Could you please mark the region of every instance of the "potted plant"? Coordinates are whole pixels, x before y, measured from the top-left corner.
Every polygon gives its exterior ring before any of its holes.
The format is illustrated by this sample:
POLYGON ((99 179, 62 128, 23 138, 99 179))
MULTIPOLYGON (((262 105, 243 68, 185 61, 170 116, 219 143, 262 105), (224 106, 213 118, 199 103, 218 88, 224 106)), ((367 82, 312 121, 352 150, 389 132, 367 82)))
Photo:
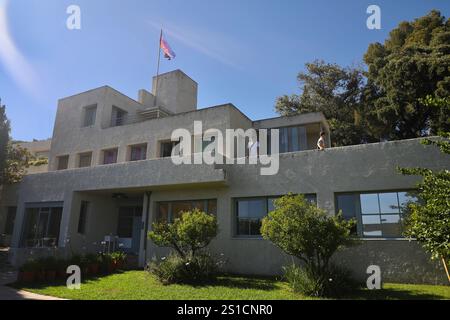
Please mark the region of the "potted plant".
POLYGON ((89 273, 89 274, 93 275, 97 275, 99 271, 99 260, 97 255, 95 254, 87 254, 85 257, 86 262, 88 267, 89 273))
POLYGON ((43 260, 43 265, 46 276, 46 280, 51 282, 55 281, 56 277, 56 259, 53 257, 48 257, 44 259, 43 260))
POLYGON ((45 282, 46 280, 46 273, 45 260, 42 258, 41 258, 36 261, 36 269, 37 269, 35 278, 37 282, 45 282))
POLYGON ((64 259, 56 259, 55 264, 56 275, 57 279, 61 280, 65 280, 67 278, 67 274, 66 272, 68 264, 68 263, 69 262, 64 259))
POLYGON ((25 262, 19 270, 19 281, 29 283, 34 281, 35 280, 38 267, 37 261, 33 259, 29 259, 26 263, 25 262))

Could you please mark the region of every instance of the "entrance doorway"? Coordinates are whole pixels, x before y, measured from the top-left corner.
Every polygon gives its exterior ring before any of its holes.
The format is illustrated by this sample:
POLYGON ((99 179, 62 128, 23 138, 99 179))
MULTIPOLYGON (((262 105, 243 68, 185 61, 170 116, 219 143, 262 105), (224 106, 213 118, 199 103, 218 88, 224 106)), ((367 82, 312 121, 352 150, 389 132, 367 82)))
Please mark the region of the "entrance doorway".
POLYGON ((138 206, 125 206, 119 207, 119 211, 117 232, 119 245, 122 250, 127 253, 137 255, 139 254, 140 241, 142 221, 142 207, 138 206))

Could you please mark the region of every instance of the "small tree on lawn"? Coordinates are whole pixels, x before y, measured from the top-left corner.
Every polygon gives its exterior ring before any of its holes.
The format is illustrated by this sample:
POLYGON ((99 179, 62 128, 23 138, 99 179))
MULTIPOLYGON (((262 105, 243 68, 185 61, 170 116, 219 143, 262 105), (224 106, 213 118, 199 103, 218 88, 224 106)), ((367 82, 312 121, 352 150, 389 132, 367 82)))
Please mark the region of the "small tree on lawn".
POLYGON ((275 210, 271 212, 263 219, 261 231, 264 238, 270 240, 286 253, 296 257, 305 263, 307 270, 317 279, 322 279, 328 275, 330 260, 334 253, 340 248, 352 244, 351 233, 351 229, 354 225, 356 221, 347 221, 342 218, 341 214, 330 216, 325 211, 306 201, 302 195, 294 195, 290 194, 275 201, 275 210))
MULTIPOLYGON (((450 171, 446 169, 438 171, 434 171, 426 168, 399 168, 400 172, 405 175, 419 175, 423 177, 423 181, 418 184, 419 196, 419 202, 408 205, 409 213, 406 219, 405 228, 405 235, 416 238, 431 255, 432 259, 441 259, 449 281, 450 283, 450 276, 448 268, 450 261, 450 171)), ((424 139, 422 143, 426 145, 433 145, 439 147, 441 151, 448 156, 450 153, 450 133, 442 133, 442 139, 424 139)))
POLYGON ((153 230, 149 232, 148 237, 158 246, 173 248, 176 254, 171 253, 168 257, 163 259, 160 263, 153 262, 148 265, 148 270, 158 278, 163 284, 180 283, 200 283, 206 281, 214 280, 218 272, 220 263, 215 261, 215 259, 204 250, 217 234, 218 230, 217 222, 215 217, 200 211, 197 208, 192 211, 183 212, 181 217, 177 219, 172 223, 162 222, 153 223, 153 230))
POLYGON ((183 258, 190 256, 195 256, 199 251, 207 246, 218 233, 218 225, 215 217, 204 212, 194 209, 193 211, 183 212, 181 218, 175 219, 174 223, 158 222, 153 224, 153 230, 148 233, 148 237, 157 245, 163 247, 169 247, 175 250, 178 255, 183 258))

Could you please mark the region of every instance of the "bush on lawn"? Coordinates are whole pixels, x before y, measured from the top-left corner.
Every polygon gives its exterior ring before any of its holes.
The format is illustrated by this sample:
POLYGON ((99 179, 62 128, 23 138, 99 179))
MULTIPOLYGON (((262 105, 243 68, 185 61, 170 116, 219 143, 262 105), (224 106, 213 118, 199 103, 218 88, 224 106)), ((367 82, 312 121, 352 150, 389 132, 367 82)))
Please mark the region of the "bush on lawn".
POLYGON ((284 268, 284 277, 294 292, 314 297, 321 297, 325 296, 332 297, 341 297, 354 291, 360 288, 359 284, 352 278, 349 270, 332 265, 328 268, 327 274, 323 277, 315 277, 309 269, 293 264, 284 268))
POLYGON ((174 252, 165 259, 159 262, 153 262, 148 265, 148 271, 156 275, 161 282, 165 284, 176 283, 199 283, 212 280, 216 277, 221 263, 216 261, 205 249, 212 240, 217 235, 218 229, 217 221, 215 217, 204 212, 195 209, 192 211, 183 212, 181 218, 175 219, 174 223, 158 222, 153 224, 153 230, 149 232, 148 236, 157 246, 173 248, 174 252))
MULTIPOLYGON (((323 210, 305 200, 304 196, 290 194, 275 200, 275 210, 271 212, 263 219, 261 231, 264 238, 271 241, 288 254, 294 256, 304 263, 304 269, 299 270, 288 268, 288 279, 296 279, 291 286, 299 288, 298 280, 303 288, 307 288, 305 294, 322 295, 329 295, 328 283, 335 273, 339 274, 335 267, 331 267, 330 262, 332 256, 338 249, 355 243, 350 234, 355 221, 347 221, 343 219, 341 213, 331 216, 323 210)), ((343 279, 346 277, 338 277, 343 279)))
POLYGON ((167 285, 176 283, 199 284, 214 281, 220 269, 220 264, 209 253, 201 252, 193 256, 183 258, 177 254, 171 254, 166 258, 163 259, 159 262, 153 262, 148 265, 148 271, 156 276, 161 283, 167 285))

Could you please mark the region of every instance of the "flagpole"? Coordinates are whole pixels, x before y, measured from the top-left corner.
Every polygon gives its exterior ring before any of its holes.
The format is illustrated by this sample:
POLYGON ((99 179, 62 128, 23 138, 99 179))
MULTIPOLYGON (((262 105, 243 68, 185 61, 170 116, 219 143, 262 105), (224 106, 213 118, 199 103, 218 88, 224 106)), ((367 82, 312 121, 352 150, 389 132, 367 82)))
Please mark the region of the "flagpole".
POLYGON ((155 87, 155 91, 154 95, 155 97, 154 102, 154 106, 156 106, 157 100, 158 81, 159 76, 161 52, 161 47, 162 33, 162 29, 161 29, 159 41, 158 46, 158 55, 157 70, 155 87))

